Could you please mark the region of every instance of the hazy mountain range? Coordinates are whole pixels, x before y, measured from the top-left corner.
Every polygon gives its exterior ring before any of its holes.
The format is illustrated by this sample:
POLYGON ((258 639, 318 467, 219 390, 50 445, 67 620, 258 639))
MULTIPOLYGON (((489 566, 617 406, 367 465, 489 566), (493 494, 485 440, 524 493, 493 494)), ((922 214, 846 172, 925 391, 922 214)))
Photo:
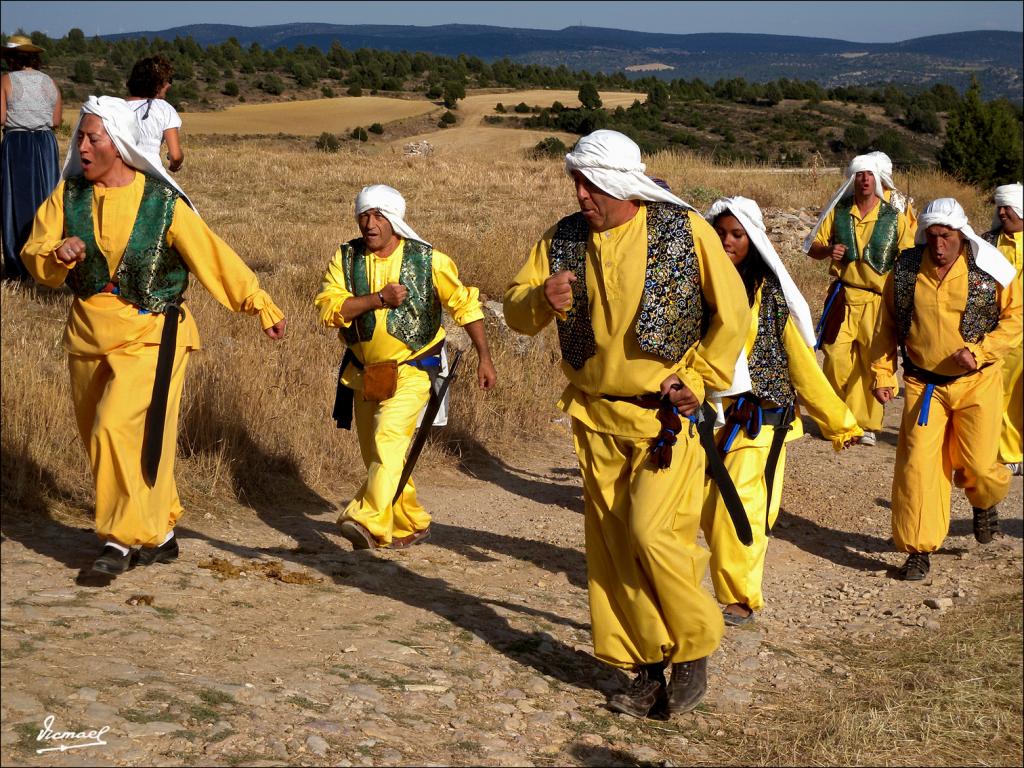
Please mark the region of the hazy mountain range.
POLYGON ((505 58, 520 62, 610 73, 624 69, 630 76, 654 75, 664 78, 702 79, 709 82, 724 78, 742 77, 754 82, 786 78, 817 81, 824 86, 893 82, 905 86, 927 86, 941 81, 963 90, 973 75, 977 76, 987 97, 1003 96, 1021 102, 1024 35, 1008 31, 970 31, 916 38, 895 43, 858 43, 838 39, 733 33, 665 34, 576 26, 558 30, 545 30, 454 24, 426 27, 387 25, 338 25, 313 22, 254 27, 216 24, 195 24, 167 29, 102 36, 108 39, 145 36, 169 39, 190 36, 201 45, 221 43, 233 36, 243 47, 258 42, 263 48, 314 46, 327 50, 334 41, 351 50, 362 48, 417 51, 452 57, 464 54, 489 61, 505 58))

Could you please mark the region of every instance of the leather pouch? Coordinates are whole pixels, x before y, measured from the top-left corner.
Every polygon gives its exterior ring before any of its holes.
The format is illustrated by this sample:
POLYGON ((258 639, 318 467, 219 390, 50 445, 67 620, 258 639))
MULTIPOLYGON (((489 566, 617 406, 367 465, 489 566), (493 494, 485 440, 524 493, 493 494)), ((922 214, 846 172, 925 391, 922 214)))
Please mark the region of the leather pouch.
POLYGON ((380 401, 387 400, 395 394, 397 387, 397 363, 393 361, 387 361, 380 363, 366 365, 363 372, 363 389, 362 396, 364 401, 380 401))

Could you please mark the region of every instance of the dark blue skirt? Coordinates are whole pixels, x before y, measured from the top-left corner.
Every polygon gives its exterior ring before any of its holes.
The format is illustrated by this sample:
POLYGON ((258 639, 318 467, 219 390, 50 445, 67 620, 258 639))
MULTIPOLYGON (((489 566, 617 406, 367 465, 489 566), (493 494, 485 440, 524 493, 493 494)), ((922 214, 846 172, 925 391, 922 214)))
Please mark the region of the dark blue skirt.
POLYGON ((58 149, 55 137, 50 129, 35 131, 5 131, 0 149, 0 167, 2 171, 2 221, 4 277, 10 279, 30 278, 19 257, 20 251, 29 238, 36 211, 51 193, 59 181, 58 149))

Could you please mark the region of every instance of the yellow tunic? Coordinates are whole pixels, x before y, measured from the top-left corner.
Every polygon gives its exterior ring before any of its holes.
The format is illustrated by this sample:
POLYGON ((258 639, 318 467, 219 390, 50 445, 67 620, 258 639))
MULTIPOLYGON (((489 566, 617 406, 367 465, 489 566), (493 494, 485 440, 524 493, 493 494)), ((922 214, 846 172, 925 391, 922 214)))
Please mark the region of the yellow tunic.
MULTIPOLYGON (((414 482, 410 478, 397 502, 392 505, 419 414, 429 399, 429 375, 416 367, 400 364, 418 354, 387 332, 387 308, 374 310, 376 322, 372 339, 354 344, 353 352, 361 363, 370 364, 392 360, 399 362, 396 394, 383 402, 367 402, 357 395, 354 401, 356 429, 368 478, 340 516, 339 522, 349 519, 357 521, 373 534, 381 546, 429 527, 431 517, 417 499, 414 482)), ((434 288, 441 303, 459 326, 483 319, 478 289, 461 284, 456 266, 450 257, 434 248, 432 258, 432 276, 434 288)), ((344 329, 352 324, 340 312, 344 302, 354 296, 345 281, 340 247, 330 263, 314 302, 322 326, 344 329)), ((366 260, 370 293, 380 292, 388 283, 399 283, 404 240, 386 258, 370 254, 366 260)), ((351 363, 342 373, 341 382, 358 393, 363 390, 363 373, 351 363)), ((446 334, 442 325, 425 350, 443 340, 446 334)))
MULTIPOLYGON (((702 526, 711 551, 710 572, 718 601, 723 604, 744 604, 754 611, 763 609, 762 581, 768 538, 765 534, 765 523, 774 524, 781 503, 786 453, 784 446, 779 457, 771 500, 767 498, 765 471, 774 431, 771 427, 762 429, 753 439, 741 429, 725 456, 725 464, 743 504, 753 532, 753 543, 748 548, 739 541, 717 486, 709 476, 705 480, 702 526)), ((862 434, 855 417, 834 392, 818 366, 813 350, 807 345, 791 317, 783 331, 783 343, 787 356, 790 379, 801 403, 838 452, 851 439, 862 434)), ((760 289, 755 295, 750 330, 745 344, 749 356, 756 338, 761 297, 760 289)), ((785 443, 803 437, 802 419, 798 408, 785 443)), ((735 398, 725 398, 723 406, 728 407, 735 398)))
MULTIPOLYGON (((832 276, 840 279, 846 286, 844 319, 834 343, 823 346, 824 357, 822 368, 828 381, 858 419, 858 423, 866 430, 876 431, 882 428, 883 408, 871 395, 870 350, 885 276, 878 273, 865 261, 859 259, 851 262, 830 262, 829 271, 832 276)), ((855 203, 852 207, 855 239, 860 253, 871 239, 881 203, 877 204, 863 217, 855 203)), ((906 215, 901 213, 898 218, 899 249, 913 247, 915 233, 906 215)), ((833 245, 835 213, 834 209, 826 217, 814 241, 821 245, 833 245)))
MULTIPOLYGON (((573 435, 584 485, 586 548, 590 608, 595 655, 607 663, 627 669, 646 663, 690 661, 708 656, 718 645, 725 626, 713 600, 701 585, 709 554, 697 542, 705 459, 697 437, 685 425, 673 450, 671 467, 656 471, 647 455, 651 440, 660 429, 654 413, 632 404, 602 400, 600 394, 627 396, 659 392, 661 383, 674 372, 702 399, 706 388, 723 389, 728 385, 750 318, 742 281, 729 261, 716 234, 698 214, 688 213, 699 263, 702 290, 710 308, 708 332, 676 365, 642 352, 633 328, 644 285, 647 251, 646 208, 642 206, 632 220, 603 233, 591 232, 586 250, 586 282, 597 352, 578 372, 563 362, 568 384, 558 405, 572 416, 573 435)), ((505 320, 515 329, 533 336, 556 317, 544 295, 543 283, 550 273, 551 228, 536 245, 504 297, 505 320)))
MULTIPOLYGON (((234 251, 185 203, 178 199, 166 241, 177 250, 191 272, 216 300, 233 311, 259 315, 262 329, 269 328, 285 316, 259 287, 258 279, 234 251)), ((73 302, 64 338, 65 351, 74 355, 102 354, 128 343, 159 344, 163 321, 162 315, 141 314, 130 304, 114 294, 99 293, 83 300, 76 298, 73 302)), ((96 242, 113 274, 120 261, 132 230, 144 188, 145 176, 136 172, 133 182, 123 187, 94 186, 92 210, 96 242)), ((31 235, 22 252, 22 258, 38 281, 52 288, 63 284, 70 269, 56 259, 55 251, 64 241, 63 180, 37 211, 31 235)), ((191 312, 187 311, 178 329, 177 346, 200 349, 199 333, 191 312)))
MULTIPOLYGON (((1022 373, 1024 358, 1022 348, 1019 344, 1015 349, 1011 349, 1004 358, 1003 371, 1004 410, 999 452, 999 460, 1004 463, 1020 463, 1024 458, 1022 447, 1022 433, 1024 433, 1024 397, 1022 397, 1022 373)), ((1024 264, 1022 253, 1022 232, 1009 234, 1001 231, 996 246, 1017 269, 1016 283, 1020 289, 1022 283, 1022 268, 1024 264)))
MULTIPOLYGON (((569 381, 558 406, 591 429, 631 437, 650 437, 660 430, 654 413, 627 403, 603 400, 600 395, 629 396, 659 392, 662 381, 673 372, 702 400, 706 389, 725 389, 731 378, 738 348, 746 334, 749 311, 742 282, 726 256, 716 233, 698 213, 689 213, 698 260, 702 291, 709 306, 710 324, 707 333, 676 365, 641 350, 633 327, 644 286, 647 248, 646 207, 642 207, 629 222, 601 233, 591 232, 587 248, 586 278, 597 352, 578 372, 563 361, 561 368, 569 381), (728 312, 716 312, 718 306, 730 308, 728 312)), ((529 258, 505 294, 506 321, 511 328, 528 335, 535 335, 556 317, 544 295, 543 283, 550 275, 549 255, 554 231, 552 227, 532 249, 529 258)))
MULTIPOLYGON (((150 403, 164 316, 143 313, 115 294, 99 293, 87 298, 73 300, 64 336, 77 424, 94 473, 96 497, 96 529, 99 537, 127 546, 159 546, 183 512, 173 475, 180 398, 190 350, 200 348, 199 336, 191 311, 186 311, 179 329, 168 397, 161 462, 152 487, 141 476, 141 456, 146 414, 150 403)), ((179 251, 188 268, 219 302, 233 310, 259 315, 262 327, 269 328, 283 317, 247 266, 185 203, 178 199, 166 241, 179 251)), ((92 209, 96 242, 113 275, 120 261, 132 230, 144 188, 144 175, 137 172, 132 182, 122 187, 93 187, 92 209)), ((38 281, 55 288, 65 281, 70 269, 57 260, 54 252, 64 241, 63 181, 37 211, 30 237, 22 251, 23 262, 38 281)))
MULTIPOLYGON (((958 329, 967 297, 967 268, 964 257, 958 258, 942 281, 926 249, 915 286, 915 309, 907 340, 907 354, 916 366, 945 376, 965 373, 950 357, 966 346, 984 369, 935 388, 930 398, 925 398, 926 385, 912 376, 905 376, 904 406, 892 487, 892 531, 896 549, 906 552, 933 552, 941 545, 949 528, 951 480, 964 490, 973 507, 987 508, 1006 498, 1011 472, 997 460, 1002 410, 1001 360, 1011 348, 1020 346, 1022 322, 1021 288, 1017 280, 1005 289, 997 284, 997 296, 1000 312, 999 325, 978 344, 966 344, 958 329), (927 425, 916 424, 926 402, 930 404, 927 425)), ((875 387, 896 387, 896 327, 892 275, 886 281, 872 367, 875 387)))

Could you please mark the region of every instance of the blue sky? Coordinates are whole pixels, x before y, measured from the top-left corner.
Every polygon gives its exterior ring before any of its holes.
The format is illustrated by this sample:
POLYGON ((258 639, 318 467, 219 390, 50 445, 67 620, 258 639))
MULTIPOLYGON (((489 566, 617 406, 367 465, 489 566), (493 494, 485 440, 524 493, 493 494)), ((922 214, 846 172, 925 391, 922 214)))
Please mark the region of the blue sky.
POLYGON ((580 24, 603 27, 667 33, 720 32, 751 32, 837 38, 857 42, 891 42, 929 35, 978 29, 1024 30, 1024 2, 859 2, 826 0, 822 2, 650 2, 418 2, 212 2, 208 1, 58 2, 13 0, 0 2, 1 29, 9 34, 20 28, 59 37, 75 26, 89 35, 163 29, 192 23, 222 23, 255 26, 296 22, 320 22, 342 24, 404 24, 422 26, 455 23, 551 29, 580 24))

